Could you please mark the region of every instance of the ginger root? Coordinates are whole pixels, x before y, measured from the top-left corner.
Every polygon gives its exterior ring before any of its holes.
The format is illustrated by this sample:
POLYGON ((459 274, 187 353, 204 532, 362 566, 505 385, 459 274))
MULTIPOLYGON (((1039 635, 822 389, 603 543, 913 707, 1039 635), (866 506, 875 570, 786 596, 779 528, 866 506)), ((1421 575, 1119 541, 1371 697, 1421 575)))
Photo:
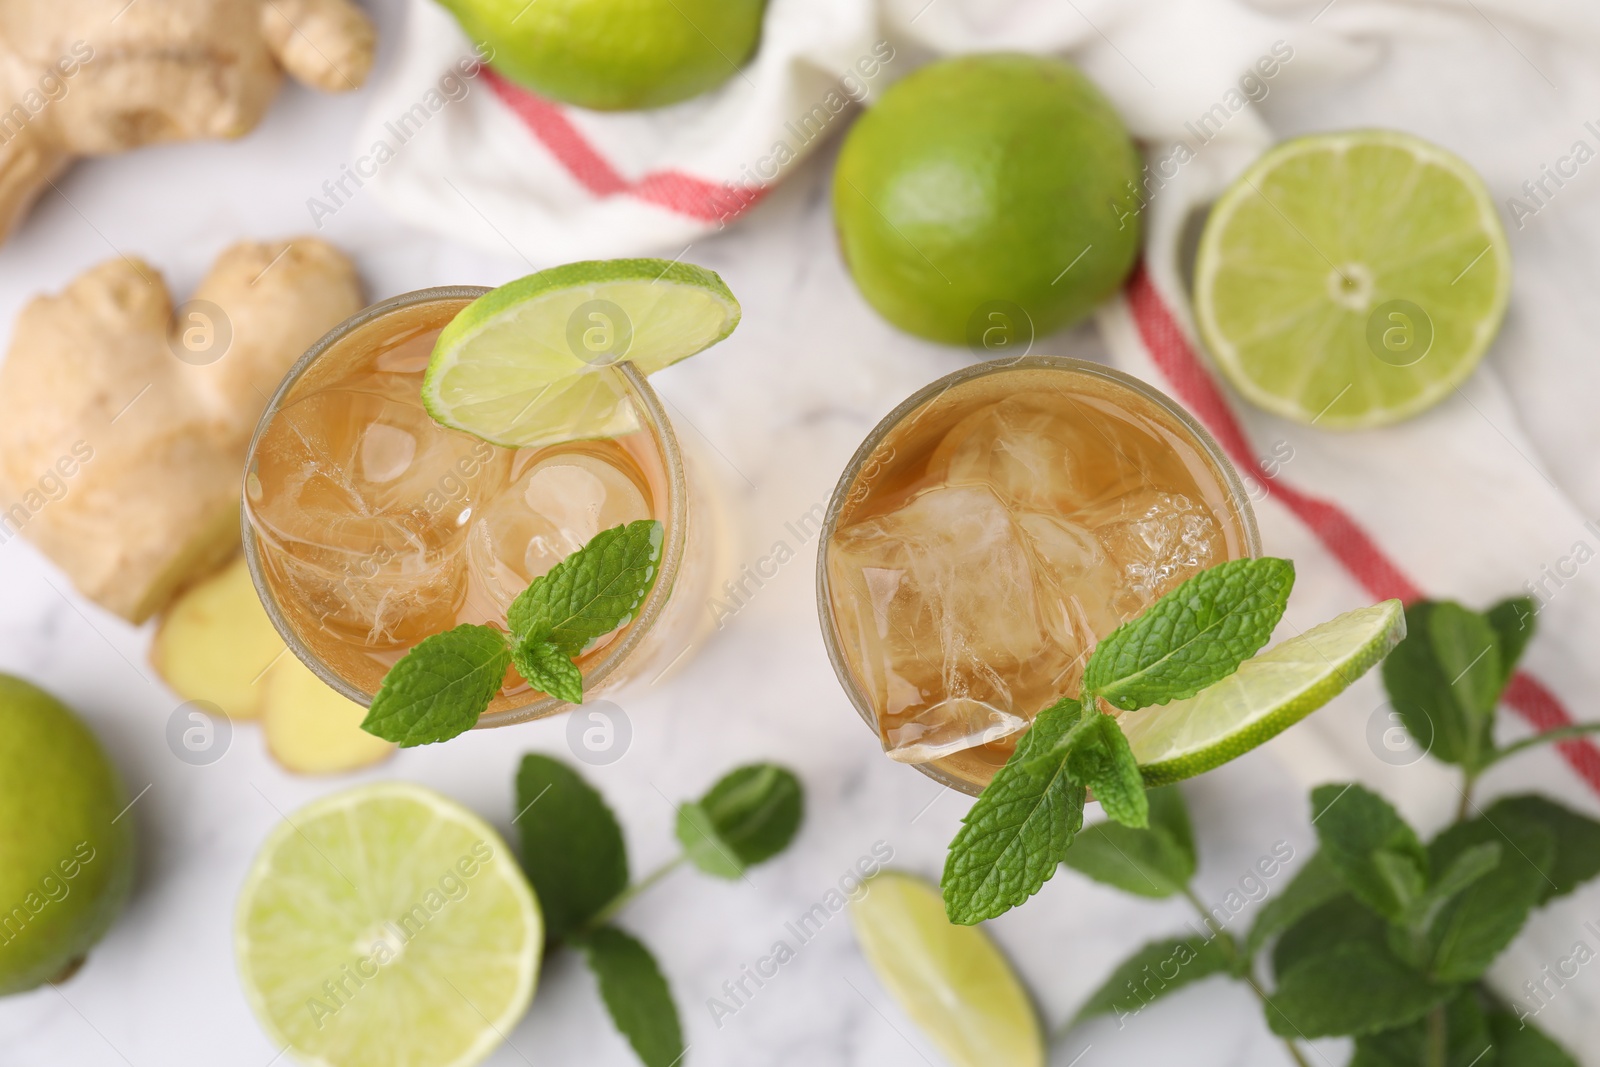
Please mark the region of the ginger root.
POLYGON ((388 757, 396 746, 359 729, 367 710, 331 689, 288 651, 261 604, 241 555, 219 573, 185 590, 164 613, 149 655, 152 663, 173 690, 185 699, 211 702, 233 719, 260 718, 268 751, 286 770, 301 774, 335 773, 363 767, 388 757))
POLYGON ((299 774, 327 774, 353 770, 387 759, 398 747, 359 728, 368 710, 334 691, 293 655, 286 655, 268 672, 266 697, 262 712, 262 726, 269 754, 287 770, 299 774))
POLYGON ((0 544, 21 532, 57 564, 84 595, 132 622, 141 622, 164 606, 182 584, 224 563, 238 548, 242 475, 249 438, 270 396, 292 363, 316 338, 363 306, 357 278, 349 259, 326 242, 304 237, 280 244, 240 243, 223 252, 176 323, 168 291, 153 267, 123 257, 103 263, 76 278, 61 295, 36 297, 20 314, 0 377, 0 544))
POLYGON ((0 239, 20 220, 36 197, 75 156, 110 154, 162 141, 240 137, 257 125, 281 83, 280 67, 305 84, 331 92, 359 88, 372 66, 375 38, 371 22, 351 0, 61 0, 8 0, 0 6, 0 239))
POLYGON ((184 699, 212 703, 233 719, 258 718, 265 700, 267 671, 290 654, 260 602, 242 554, 223 570, 190 587, 176 599, 162 617, 150 650, 150 661, 169 686, 184 699))

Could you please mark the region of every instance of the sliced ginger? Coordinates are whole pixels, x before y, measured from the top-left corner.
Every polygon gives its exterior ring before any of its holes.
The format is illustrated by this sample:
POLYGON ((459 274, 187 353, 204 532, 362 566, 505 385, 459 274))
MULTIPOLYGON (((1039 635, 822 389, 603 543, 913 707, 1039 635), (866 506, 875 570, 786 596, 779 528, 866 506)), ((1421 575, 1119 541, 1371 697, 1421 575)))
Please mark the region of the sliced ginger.
POLYGON ((195 293, 198 311, 175 323, 172 302, 159 274, 149 265, 122 257, 92 267, 59 294, 36 297, 20 314, 0 376, 0 544, 21 532, 57 564, 84 595, 129 621, 140 622, 161 609, 179 587, 219 566, 238 550, 241 485, 248 441, 261 412, 287 370, 315 339, 363 306, 354 266, 334 246, 310 237, 286 242, 242 242, 224 250, 195 293))
POLYGON ((269 671, 262 720, 268 751, 284 768, 299 774, 322 774, 346 771, 376 763, 392 754, 396 746, 359 729, 367 709, 331 689, 294 656, 286 656, 269 671))
POLYGON ((257 718, 265 701, 267 670, 291 655, 269 619, 254 588, 243 556, 219 572, 189 589, 177 599, 160 622, 149 654, 152 663, 171 688, 186 700, 208 701, 235 719, 257 718))
POLYGON ((225 568, 181 594, 162 617, 151 650, 151 662, 171 687, 186 700, 207 700, 235 719, 261 718, 269 753, 286 769, 301 774, 323 774, 351 770, 374 763, 390 755, 396 746, 359 729, 366 709, 331 689, 289 652, 260 603, 242 555, 225 568))

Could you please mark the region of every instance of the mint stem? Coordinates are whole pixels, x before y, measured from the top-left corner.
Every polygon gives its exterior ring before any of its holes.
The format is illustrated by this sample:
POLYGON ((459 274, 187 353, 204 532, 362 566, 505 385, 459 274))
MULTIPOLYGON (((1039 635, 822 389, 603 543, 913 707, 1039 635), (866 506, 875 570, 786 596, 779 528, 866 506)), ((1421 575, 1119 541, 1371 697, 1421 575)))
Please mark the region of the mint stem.
POLYGON ((1426 1067, 1447 1067, 1448 1048, 1446 1007, 1441 1005, 1432 1010, 1427 1017, 1427 1038, 1426 1067))
POLYGON ((1536 746, 1577 739, 1590 734, 1600 733, 1600 722, 1588 722, 1548 730, 1491 752, 1484 765, 1486 767, 1507 757, 1536 746))
POLYGON ((1480 771, 1464 769, 1463 774, 1463 782, 1460 792, 1460 801, 1457 808, 1455 822, 1459 824, 1467 820, 1472 804, 1471 798, 1475 788, 1480 771))
MULTIPOLYGON (((1183 888, 1182 893, 1199 915, 1205 926, 1213 932, 1231 961, 1241 960, 1241 950, 1235 939, 1215 922, 1209 910, 1194 891, 1191 884, 1183 888)), ((1254 976, 1252 965, 1247 961, 1241 977, 1259 999, 1265 1009, 1270 1007, 1270 1001, 1265 991, 1254 976)), ((1297 1067, 1311 1067, 1295 1043, 1286 1037, 1281 1041, 1297 1067)))
POLYGON ((630 901, 664 878, 685 861, 687 857, 686 853, 679 853, 677 856, 656 868, 643 878, 625 888, 598 912, 583 926, 581 933, 586 934, 602 927, 618 914, 630 901))

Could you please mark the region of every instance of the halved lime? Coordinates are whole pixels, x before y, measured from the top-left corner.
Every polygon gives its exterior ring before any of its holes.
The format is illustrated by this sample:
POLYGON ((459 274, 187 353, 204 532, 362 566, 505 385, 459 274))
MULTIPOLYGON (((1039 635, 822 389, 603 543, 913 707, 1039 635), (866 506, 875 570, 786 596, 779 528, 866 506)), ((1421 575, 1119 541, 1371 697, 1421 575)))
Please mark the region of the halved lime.
POLYGON ((1353 429, 1399 422, 1439 402, 1470 375, 1498 331, 1510 293, 1510 252, 1494 202, 1480 177, 1457 156, 1416 137, 1392 131, 1357 131, 1293 139, 1268 152, 1242 175, 1215 204, 1201 238, 1195 272, 1195 306, 1199 332, 1221 370, 1245 397, 1276 415, 1328 428, 1353 429))
POLYGON ((1043 1067, 1045 1049, 1037 1014, 1027 993, 1005 957, 980 927, 950 924, 938 889, 920 878, 888 869, 867 880, 865 895, 851 903, 850 914, 856 937, 871 968, 896 1002, 955 1067, 1043 1067))
POLYGON ((740 306, 717 274, 696 266, 656 259, 575 262, 529 275, 487 293, 463 309, 440 334, 424 378, 421 396, 426 410, 438 422, 506 447, 533 447, 580 439, 616 436, 639 428, 638 417, 615 365, 626 360, 646 375, 689 357, 727 337, 739 323, 740 306))
POLYGON ((512 853, 498 834, 474 814, 428 789, 387 781, 350 790, 320 800, 287 817, 263 844, 242 890, 236 917, 236 952, 246 997, 272 1040, 306 1063, 327 1067, 466 1067, 479 1062, 501 1043, 529 1006, 538 973, 544 931, 538 904, 512 853))
POLYGON ((1246 753, 1320 708, 1381 660, 1406 635, 1402 602, 1390 600, 1345 613, 1285 641, 1243 663, 1235 673, 1187 699, 1123 714, 1119 720, 1148 786, 1164 784, 1201 774, 1246 753))

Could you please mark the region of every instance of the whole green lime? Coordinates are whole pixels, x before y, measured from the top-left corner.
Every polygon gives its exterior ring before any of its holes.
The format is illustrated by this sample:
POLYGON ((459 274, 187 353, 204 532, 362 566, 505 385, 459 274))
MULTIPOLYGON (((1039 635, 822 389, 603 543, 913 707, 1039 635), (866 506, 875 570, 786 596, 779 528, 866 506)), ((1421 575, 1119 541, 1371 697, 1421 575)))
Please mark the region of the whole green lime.
POLYGON ((1020 332, 1043 335, 1077 320, 1118 289, 1134 263, 1139 245, 1140 158, 1113 107, 1081 72, 1060 60, 1023 55, 991 54, 950 59, 924 67, 893 86, 849 131, 834 171, 833 206, 844 257, 865 298, 896 327, 939 342, 975 344, 1001 352, 1020 332))
POLYGON ((0 995, 27 990, 72 972, 111 925, 127 896, 132 874, 132 842, 127 821, 117 821, 126 801, 119 778, 99 743, 84 723, 54 697, 26 681, 0 673, 0 995))
POLYGON ((494 50, 489 62, 497 71, 551 99, 592 109, 609 110, 652 108, 680 102, 715 88, 736 74, 756 50, 766 0, 442 0, 472 39, 485 42, 494 50))

